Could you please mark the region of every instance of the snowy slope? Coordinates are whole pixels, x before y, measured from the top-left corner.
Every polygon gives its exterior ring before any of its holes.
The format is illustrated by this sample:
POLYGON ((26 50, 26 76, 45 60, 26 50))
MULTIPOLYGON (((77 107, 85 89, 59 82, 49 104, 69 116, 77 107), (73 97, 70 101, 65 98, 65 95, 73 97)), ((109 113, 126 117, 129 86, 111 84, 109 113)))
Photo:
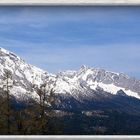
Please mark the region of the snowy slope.
POLYGON ((47 74, 45 71, 44 71, 34 66, 28 64, 23 60, 19 57, 15 55, 15 54, 8 51, 2 48, 0 48, 0 83, 1 88, 3 88, 4 83, 3 79, 5 71, 6 70, 10 70, 8 71, 12 72, 12 80, 14 84, 12 84, 13 86, 10 93, 15 96, 15 97, 19 99, 22 98, 29 98, 27 97, 34 98, 38 98, 38 96, 36 93, 32 92, 33 84, 38 85, 38 86, 44 82, 47 74))
POLYGON ((81 91, 82 94, 85 90, 87 90, 91 89, 96 91, 99 88, 103 90, 112 94, 118 94, 116 93, 120 90, 123 90, 126 94, 126 95, 135 97, 139 99, 140 99, 140 81, 138 81, 133 78, 131 78, 126 75, 119 73, 117 73, 106 71, 102 69, 95 69, 89 68, 85 66, 82 66, 79 71, 75 72, 76 71, 67 71, 60 74, 58 74, 59 79, 58 77, 56 84, 56 86, 55 88, 57 93, 69 93, 76 97, 77 96, 77 92, 74 93, 72 92, 76 90, 81 91))
POLYGON ((85 66, 83 66, 77 71, 67 71, 61 72, 55 75, 50 74, 36 67, 26 63, 26 62, 16 55, 2 48, 0 48, 0 87, 3 88, 4 82, 3 84, 3 79, 5 71, 6 70, 10 70, 12 73, 13 86, 11 89, 10 93, 15 97, 20 100, 31 98, 35 100, 36 100, 40 99, 36 91, 33 87, 35 86, 40 87, 41 84, 45 83, 48 85, 47 88, 53 88, 56 94, 65 96, 66 95, 73 97, 77 100, 81 100, 81 98, 88 97, 90 98, 90 92, 98 90, 99 88, 103 91, 107 92, 114 95, 120 90, 124 91, 126 95, 134 97, 140 99, 140 81, 137 80, 121 73, 117 73, 108 71, 101 69, 89 68, 85 66))

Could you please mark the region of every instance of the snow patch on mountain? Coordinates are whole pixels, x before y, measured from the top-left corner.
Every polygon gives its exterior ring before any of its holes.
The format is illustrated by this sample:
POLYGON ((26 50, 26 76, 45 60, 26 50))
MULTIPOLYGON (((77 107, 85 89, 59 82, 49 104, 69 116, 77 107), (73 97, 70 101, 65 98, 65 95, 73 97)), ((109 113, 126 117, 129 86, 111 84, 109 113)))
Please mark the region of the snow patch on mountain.
POLYGON ((139 97, 138 93, 128 90, 127 90, 124 88, 115 86, 114 84, 107 84, 95 82, 91 84, 91 82, 89 85, 91 89, 96 90, 97 88, 98 87, 99 87, 104 91, 108 92, 115 95, 117 94, 117 91, 122 90, 126 93, 126 95, 138 98, 139 99, 140 99, 140 95, 139 97))

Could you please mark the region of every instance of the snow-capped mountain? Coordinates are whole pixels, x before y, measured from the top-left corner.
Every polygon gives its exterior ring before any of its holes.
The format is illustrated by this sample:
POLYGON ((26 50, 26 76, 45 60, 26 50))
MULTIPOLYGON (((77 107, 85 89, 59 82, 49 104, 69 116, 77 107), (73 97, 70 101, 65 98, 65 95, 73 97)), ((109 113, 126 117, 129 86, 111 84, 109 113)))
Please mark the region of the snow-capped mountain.
POLYGON ((34 86, 40 87, 43 84, 50 85, 45 88, 53 88, 54 90, 54 94, 58 96, 68 97, 73 98, 78 101, 81 102, 86 99, 90 99, 96 97, 97 92, 99 97, 100 94, 104 94, 104 96, 115 95, 123 95, 135 97, 135 98, 140 99, 140 81, 121 73, 117 73, 108 71, 101 69, 91 68, 84 66, 83 66, 77 71, 69 71, 59 72, 59 73, 55 75, 49 74, 49 73, 27 63, 19 57, 13 53, 10 52, 2 48, 0 48, 0 88, 3 88, 4 82, 3 77, 4 79, 4 74, 6 70, 10 70, 12 74, 13 86, 10 91, 10 92, 16 99, 21 100, 31 98, 35 100, 39 100, 39 97, 34 86))
POLYGON ((44 71, 34 66, 28 64, 23 60, 19 57, 13 53, 6 50, 2 48, 0 48, 0 86, 2 89, 4 84, 5 84, 3 79, 6 70, 10 71, 12 74, 12 81, 11 85, 13 86, 10 91, 11 94, 14 95, 17 99, 28 98, 38 98, 38 97, 34 90, 33 92, 32 89, 34 84, 39 86, 40 84, 44 83, 44 82, 46 78, 47 72, 44 71))
POLYGON ((99 69, 89 68, 85 66, 83 66, 77 71, 68 71, 59 73, 57 76, 58 77, 56 81, 56 89, 57 93, 65 93, 76 94, 75 96, 78 94, 74 91, 77 90, 82 91, 90 89, 91 90, 95 90, 95 91, 99 89, 112 94, 118 94, 116 93, 120 90, 123 90, 126 94, 126 95, 135 97, 139 99, 140 99, 140 81, 137 80, 126 75, 121 73, 117 73, 103 70, 104 69, 99 69))

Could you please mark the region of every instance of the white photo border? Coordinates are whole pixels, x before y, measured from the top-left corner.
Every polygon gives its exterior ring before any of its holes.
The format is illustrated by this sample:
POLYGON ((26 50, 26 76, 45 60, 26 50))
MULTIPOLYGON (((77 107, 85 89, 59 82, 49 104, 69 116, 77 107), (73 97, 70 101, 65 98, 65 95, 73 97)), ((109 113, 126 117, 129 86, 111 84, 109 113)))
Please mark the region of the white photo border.
MULTIPOLYGON (((140 0, 0 0, 0 7, 3 6, 140 6, 140 0)), ((24 139, 31 140, 40 140, 44 139, 53 140, 75 140, 73 139, 80 140, 113 140, 111 139, 120 140, 124 139, 127 140, 140 140, 140 135, 53 135, 55 136, 48 135, 44 136, 46 135, 0 135, 0 140, 6 140, 10 139, 17 140, 26 140, 24 139)))
POLYGON ((74 5, 78 6, 83 5, 124 5, 124 6, 128 5, 132 6, 130 5, 140 5, 140 0, 0 0, 0 5, 25 5, 23 6, 28 5, 26 6, 31 5, 45 5, 43 6, 48 5, 48 6, 51 5, 49 6, 53 5, 51 6, 56 5, 54 6, 59 5, 71 5, 69 6, 74 5))

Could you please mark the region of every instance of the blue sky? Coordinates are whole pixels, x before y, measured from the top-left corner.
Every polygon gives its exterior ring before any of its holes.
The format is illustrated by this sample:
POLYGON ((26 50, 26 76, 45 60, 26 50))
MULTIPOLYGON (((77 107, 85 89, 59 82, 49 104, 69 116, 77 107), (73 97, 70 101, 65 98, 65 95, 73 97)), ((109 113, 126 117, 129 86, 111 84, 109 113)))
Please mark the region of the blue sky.
POLYGON ((105 69, 118 72, 122 72, 134 77, 140 78, 140 7, 72 7, 47 7, 0 7, 0 46, 13 52, 17 54, 24 59, 29 63, 48 71, 52 73, 56 73, 63 70, 71 69, 75 70, 79 69, 82 64, 86 65, 90 67, 104 68, 105 69))

